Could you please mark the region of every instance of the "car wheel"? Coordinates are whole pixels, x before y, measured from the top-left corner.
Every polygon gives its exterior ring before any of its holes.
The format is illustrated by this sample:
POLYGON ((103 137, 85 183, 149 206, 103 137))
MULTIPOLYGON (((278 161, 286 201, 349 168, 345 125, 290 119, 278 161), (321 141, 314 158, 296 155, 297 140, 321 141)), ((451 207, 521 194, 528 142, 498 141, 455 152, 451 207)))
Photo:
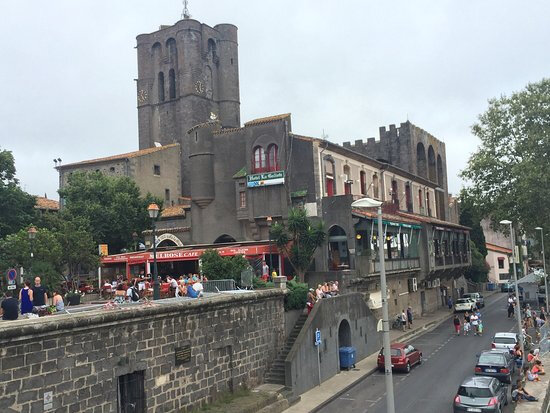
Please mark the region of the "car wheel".
POLYGON ((410 373, 411 369, 411 367, 410 362, 407 362, 407 364, 405 368, 406 373, 410 373))

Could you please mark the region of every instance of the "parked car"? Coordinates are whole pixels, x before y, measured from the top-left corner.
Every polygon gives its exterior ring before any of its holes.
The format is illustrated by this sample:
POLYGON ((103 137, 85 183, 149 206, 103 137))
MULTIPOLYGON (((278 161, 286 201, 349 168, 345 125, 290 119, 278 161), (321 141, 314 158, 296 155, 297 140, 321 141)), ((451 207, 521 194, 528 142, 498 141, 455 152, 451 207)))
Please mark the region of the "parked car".
POLYGON ((494 377, 505 383, 511 383, 513 374, 515 373, 516 363, 508 349, 495 349, 488 351, 483 351, 479 356, 475 369, 475 375, 489 376, 494 377))
POLYGON ((509 351, 513 349, 515 345, 519 342, 518 337, 516 333, 504 332, 499 332, 494 335, 492 342, 492 349, 505 349, 509 351))
POLYGON ((466 311, 471 312, 475 309, 476 305, 475 300, 468 298, 461 298, 456 301, 454 311, 457 312, 464 312, 466 311))
POLYGON ((491 377, 476 376, 465 379, 459 388, 455 397, 453 405, 453 413, 466 412, 492 412, 501 413, 503 406, 508 404, 508 391, 507 386, 502 383, 498 380, 491 377))
POLYGON ((483 297, 481 294, 476 292, 477 293, 471 293, 463 294, 463 297, 461 298, 470 298, 474 300, 475 301, 478 308, 481 308, 485 306, 483 297))
POLYGON ((508 292, 513 292, 515 291, 514 286, 510 283, 502 283, 501 285, 500 283, 501 292, 505 292, 510 293, 508 292))
MULTIPOLYGON (((391 354, 392 369, 396 369, 403 370, 408 373, 415 364, 422 364, 422 352, 418 349, 414 348, 412 345, 404 343, 393 343, 390 348, 391 354)), ((377 361, 378 368, 383 371, 385 361, 382 348, 379 353, 377 361)))

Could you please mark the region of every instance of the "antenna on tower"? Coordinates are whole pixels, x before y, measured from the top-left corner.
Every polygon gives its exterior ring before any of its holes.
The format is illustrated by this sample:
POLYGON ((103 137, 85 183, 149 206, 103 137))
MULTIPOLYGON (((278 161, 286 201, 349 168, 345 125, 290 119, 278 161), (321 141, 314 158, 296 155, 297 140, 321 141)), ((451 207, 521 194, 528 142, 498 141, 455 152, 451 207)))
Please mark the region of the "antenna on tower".
POLYGON ((188 9, 188 0, 183 0, 183 6, 184 6, 182 14, 182 19, 189 19, 191 16, 188 9))

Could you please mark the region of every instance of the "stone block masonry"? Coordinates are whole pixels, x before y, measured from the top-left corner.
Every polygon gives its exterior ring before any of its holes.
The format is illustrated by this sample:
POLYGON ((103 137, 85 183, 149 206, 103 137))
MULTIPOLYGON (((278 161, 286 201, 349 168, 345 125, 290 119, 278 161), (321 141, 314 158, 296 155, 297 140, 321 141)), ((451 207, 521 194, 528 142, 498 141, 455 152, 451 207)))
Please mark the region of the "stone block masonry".
POLYGON ((174 301, 114 310, 95 310, 90 312, 0 323, 0 412, 32 413, 45 411, 66 412, 118 412, 120 403, 144 403, 143 412, 184 412, 215 399, 220 393, 243 386, 252 387, 260 383, 268 364, 274 359, 284 340, 284 292, 273 289, 240 294, 222 295, 206 299, 174 301), (140 379, 143 391, 131 390, 140 379), (176 364, 176 350, 182 350, 183 357, 176 364), (50 391, 52 396, 51 409, 46 403, 50 391))

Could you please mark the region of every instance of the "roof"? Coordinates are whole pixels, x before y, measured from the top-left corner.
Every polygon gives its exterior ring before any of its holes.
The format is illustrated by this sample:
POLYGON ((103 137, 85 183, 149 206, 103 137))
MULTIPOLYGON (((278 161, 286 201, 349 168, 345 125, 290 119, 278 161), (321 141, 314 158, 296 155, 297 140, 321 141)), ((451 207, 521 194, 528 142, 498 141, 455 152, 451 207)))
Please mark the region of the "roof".
POLYGON ((169 218, 174 217, 185 216, 186 214, 185 209, 186 205, 174 205, 163 208, 160 218, 169 218))
POLYGON ((247 176, 247 174, 246 165, 240 169, 240 170, 236 172, 233 176, 234 179, 238 178, 242 178, 247 176))
POLYGON ((144 149, 132 152, 115 155, 107 157, 99 158, 61 165, 56 168, 63 169, 76 166, 83 165, 105 162, 128 159, 133 158, 139 157, 160 151, 172 148, 179 146, 178 142, 173 144, 165 145, 166 146, 155 147, 144 149))
POLYGON ((36 196, 36 203, 35 207, 36 209, 47 210, 59 210, 59 202, 54 200, 49 199, 44 197, 36 196))
POLYGON ((445 221, 432 217, 421 215, 413 214, 405 212, 399 211, 398 214, 405 217, 410 217, 419 221, 432 224, 457 228, 465 230, 470 230, 470 228, 462 225, 447 221, 445 221))
POLYGON ((511 249, 495 245, 495 244, 486 243, 486 248, 491 251, 500 252, 508 254, 512 254, 512 250, 511 249))
POLYGON ((247 122, 243 125, 248 126, 257 125, 272 122, 282 120, 288 118, 290 118, 291 114, 290 113, 286 113, 284 114, 276 115, 268 117, 258 118, 247 122))
POLYGON ((538 284, 539 282, 539 277, 536 273, 532 272, 527 275, 519 279, 517 282, 518 286, 520 284, 538 284))
POLYGON ((392 343, 390 346, 390 348, 396 349, 401 348, 403 348, 407 346, 409 344, 405 343, 392 343))
MULTIPOLYGON (((404 218, 399 215, 386 213, 383 213, 382 216, 383 220, 390 221, 405 223, 410 224, 415 224, 419 225, 420 221, 415 219, 409 218, 404 218)), ((354 214, 376 219, 377 217, 377 212, 361 209, 352 209, 352 214, 354 214)))
POLYGON ((504 332, 498 332, 496 333, 495 333, 494 337, 504 337, 513 338, 517 338, 517 334, 516 333, 504 332))

